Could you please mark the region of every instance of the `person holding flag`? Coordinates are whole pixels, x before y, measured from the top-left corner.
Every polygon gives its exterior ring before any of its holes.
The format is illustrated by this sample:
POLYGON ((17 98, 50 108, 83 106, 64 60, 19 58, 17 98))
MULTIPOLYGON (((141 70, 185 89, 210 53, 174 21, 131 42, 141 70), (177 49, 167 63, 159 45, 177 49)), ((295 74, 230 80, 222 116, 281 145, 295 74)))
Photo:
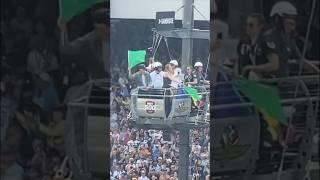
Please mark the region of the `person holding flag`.
POLYGON ((151 79, 150 75, 146 70, 146 68, 144 64, 139 64, 138 67, 139 71, 133 74, 131 74, 131 70, 129 68, 129 73, 130 79, 134 80, 134 83, 135 81, 137 87, 150 87, 151 85, 151 79))
POLYGON ((128 53, 128 67, 129 77, 132 81, 133 79, 135 84, 137 87, 150 87, 152 83, 151 84, 151 79, 150 74, 146 69, 145 63, 146 51, 144 50, 129 50, 128 53), (138 66, 138 72, 132 74, 131 71, 131 69, 135 67, 138 66))
MULTIPOLYGON (((61 31, 61 40, 60 49, 63 54, 71 55, 75 55, 78 57, 80 66, 81 66, 86 70, 89 75, 89 79, 95 79, 106 78, 110 75, 109 70, 108 64, 109 58, 109 33, 110 29, 109 24, 109 9, 102 8, 95 11, 92 18, 94 26, 93 30, 87 34, 71 42, 69 41, 67 25, 64 17, 59 17, 58 22, 58 26, 61 31)), ((65 5, 62 2, 61 5, 65 5)))

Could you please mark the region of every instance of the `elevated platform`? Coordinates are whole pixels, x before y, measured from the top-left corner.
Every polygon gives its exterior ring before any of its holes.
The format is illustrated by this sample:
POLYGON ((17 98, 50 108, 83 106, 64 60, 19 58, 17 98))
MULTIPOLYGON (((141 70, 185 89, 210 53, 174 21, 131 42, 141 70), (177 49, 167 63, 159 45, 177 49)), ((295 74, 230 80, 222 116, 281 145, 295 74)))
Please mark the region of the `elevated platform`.
POLYGON ((197 107, 195 107, 194 103, 190 95, 185 93, 182 88, 180 89, 160 88, 162 89, 151 89, 139 88, 132 90, 131 97, 131 105, 132 119, 138 127, 143 128, 148 128, 163 129, 175 126, 180 127, 184 126, 184 127, 209 126, 210 113, 209 108, 210 107, 209 102, 210 95, 209 86, 200 86, 198 87, 193 87, 198 90, 198 94, 201 98, 200 103, 202 104, 197 107))
POLYGON ((164 119, 154 118, 137 118, 134 125, 139 128, 144 129, 154 129, 161 130, 170 128, 171 129, 179 129, 183 128, 188 129, 198 128, 205 127, 209 127, 210 121, 210 114, 205 114, 207 115, 196 117, 198 116, 188 117, 178 117, 173 119, 173 121, 165 121, 164 119))

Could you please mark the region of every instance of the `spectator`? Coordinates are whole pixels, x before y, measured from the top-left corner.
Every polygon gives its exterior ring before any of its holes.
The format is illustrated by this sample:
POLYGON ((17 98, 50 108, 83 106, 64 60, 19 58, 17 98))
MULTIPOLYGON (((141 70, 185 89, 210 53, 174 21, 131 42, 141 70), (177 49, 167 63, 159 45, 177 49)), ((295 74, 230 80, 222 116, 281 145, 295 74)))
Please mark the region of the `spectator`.
POLYGON ((28 56, 28 60, 27 69, 34 77, 36 82, 37 80, 36 76, 40 75, 42 73, 49 73, 58 69, 58 63, 57 59, 53 53, 49 50, 48 43, 49 43, 47 37, 44 37, 44 35, 39 35, 35 37, 34 36, 32 48, 33 47, 28 56))
POLYGON ((150 73, 151 79, 151 84, 152 82, 151 86, 154 88, 162 88, 163 86, 163 81, 164 75, 163 77, 162 64, 159 62, 155 62, 153 66, 154 66, 154 71, 150 73))
POLYGON ((187 85, 192 85, 190 83, 194 82, 194 79, 192 71, 192 67, 190 66, 189 65, 186 69, 186 72, 184 76, 184 83, 187 85))
POLYGON ((107 51, 109 50, 107 42, 108 42, 109 34, 108 22, 109 18, 106 18, 106 14, 109 14, 108 10, 104 9, 100 9, 95 11, 93 17, 94 27, 95 27, 93 31, 83 37, 79 38, 71 43, 69 40, 68 35, 68 31, 66 23, 63 19, 58 19, 58 25, 60 29, 63 34, 61 42, 61 49, 62 53, 66 54, 77 55, 79 58, 81 66, 86 69, 89 74, 90 78, 95 79, 108 77, 109 73, 108 60, 107 54, 109 54, 107 51), (92 61, 88 61, 89 58, 92 61))
POLYGON ((147 72, 144 64, 140 64, 138 67, 139 71, 138 72, 131 75, 131 70, 129 70, 130 79, 134 80, 135 83, 137 87, 150 87, 151 83, 151 78, 149 73, 147 72))
MULTIPOLYGON (((261 43, 260 43, 263 31, 263 29, 265 25, 265 21, 263 16, 259 14, 253 14, 249 15, 246 21, 246 36, 239 42, 238 47, 238 56, 239 58, 238 67, 240 74, 245 66, 252 65, 256 65, 259 63, 264 63, 266 60, 261 60, 263 57, 260 56, 262 56, 261 49, 261 43), (260 60, 260 62, 256 60, 260 60)), ((251 72, 251 74, 245 74, 246 77, 255 78, 257 78, 258 74, 251 72)))
POLYGON ((146 172, 143 170, 141 172, 141 176, 137 179, 140 180, 151 180, 146 176, 146 172))

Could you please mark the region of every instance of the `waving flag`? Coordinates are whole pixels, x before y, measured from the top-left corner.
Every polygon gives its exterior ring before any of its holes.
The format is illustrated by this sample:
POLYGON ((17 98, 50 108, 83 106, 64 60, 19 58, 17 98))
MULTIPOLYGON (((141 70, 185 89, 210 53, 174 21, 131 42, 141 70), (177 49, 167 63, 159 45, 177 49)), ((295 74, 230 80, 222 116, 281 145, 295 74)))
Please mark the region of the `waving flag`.
POLYGON ((278 136, 279 136, 279 123, 286 124, 287 124, 280 101, 280 100, 277 89, 271 86, 269 86, 256 82, 257 81, 247 80, 242 79, 240 80, 235 80, 235 84, 239 89, 256 107, 262 114, 269 127, 268 128, 269 132, 273 135, 274 139, 278 136))
POLYGON ((129 50, 128 53, 128 68, 130 68, 130 69, 137 65, 141 63, 144 63, 145 61, 146 52, 145 50, 141 50, 135 51, 129 50))
POLYGON ((59 0, 59 13, 60 17, 63 17, 65 21, 68 21, 75 16, 82 13, 96 4, 104 2, 108 2, 108 0, 59 0))
POLYGON ((195 88, 189 87, 184 87, 184 91, 188 94, 190 95, 194 102, 196 102, 200 100, 201 98, 198 93, 198 92, 195 88))

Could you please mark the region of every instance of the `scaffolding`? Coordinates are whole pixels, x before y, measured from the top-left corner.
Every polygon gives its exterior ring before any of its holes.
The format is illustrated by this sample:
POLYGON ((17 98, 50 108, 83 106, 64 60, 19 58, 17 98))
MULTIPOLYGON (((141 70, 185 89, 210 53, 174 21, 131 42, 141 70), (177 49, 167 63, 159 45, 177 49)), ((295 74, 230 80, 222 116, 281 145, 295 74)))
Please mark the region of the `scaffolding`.
POLYGON ((236 87, 233 86, 231 81, 216 83, 214 95, 214 104, 211 108, 214 129, 213 133, 214 139, 214 143, 211 150, 213 152, 212 171, 216 179, 226 179, 234 177, 246 179, 254 178, 257 179, 275 179, 280 166, 282 155, 284 158, 281 179, 293 179, 301 180, 305 176, 307 167, 312 157, 312 147, 314 133, 319 132, 319 114, 318 110, 319 96, 319 75, 306 75, 298 77, 289 77, 265 80, 261 80, 262 83, 273 85, 278 88, 282 106, 285 112, 286 118, 292 118, 292 125, 295 130, 295 134, 293 142, 289 144, 284 152, 282 147, 273 146, 269 147, 264 147, 263 143, 264 139, 262 122, 263 122, 253 103, 249 102, 239 91, 236 87), (223 129, 231 124, 236 130, 239 137, 239 141, 232 151, 228 155, 221 150, 221 144, 220 139, 223 135, 223 129), (295 87, 299 88, 295 97, 295 87))

